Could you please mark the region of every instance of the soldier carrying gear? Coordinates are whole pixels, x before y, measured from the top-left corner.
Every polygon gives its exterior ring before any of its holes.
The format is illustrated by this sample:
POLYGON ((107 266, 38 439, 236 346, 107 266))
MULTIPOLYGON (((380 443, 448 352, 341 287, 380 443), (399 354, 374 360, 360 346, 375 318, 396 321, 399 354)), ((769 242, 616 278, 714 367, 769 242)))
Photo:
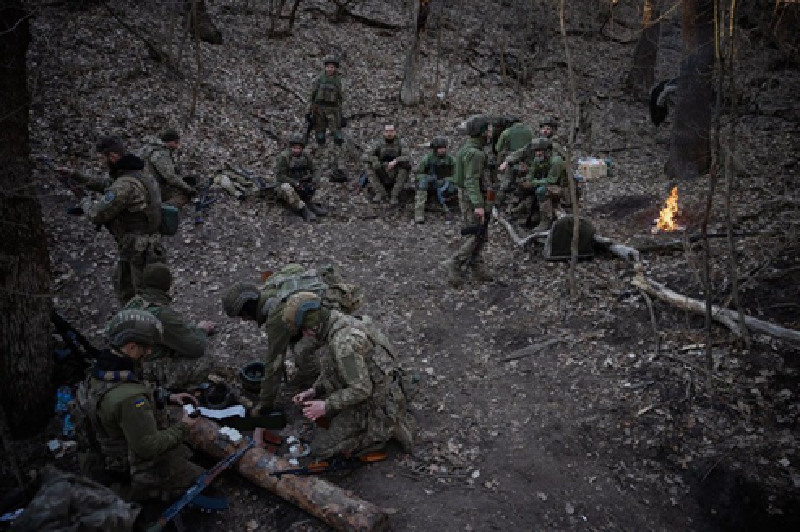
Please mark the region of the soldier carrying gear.
POLYGON ((361 160, 365 165, 365 169, 369 177, 369 183, 375 193, 373 202, 383 202, 390 198, 390 205, 397 205, 399 201, 399 195, 404 186, 409 183, 408 174, 411 168, 409 147, 403 140, 397 137, 397 133, 394 124, 385 124, 382 139, 373 145, 362 155, 361 160), (391 187, 391 197, 387 192, 387 187, 391 187))
POLYGON ((450 213, 447 204, 447 195, 451 188, 455 188, 450 182, 455 164, 453 157, 447 153, 447 146, 448 142, 445 137, 437 136, 429 143, 432 151, 425 156, 416 169, 417 188, 415 196, 415 223, 424 223, 425 211, 425 206, 430 188, 433 188, 437 195, 437 198, 445 213, 450 213))
POLYGON ((321 148, 325 145, 326 131, 330 130, 333 136, 333 146, 329 146, 327 153, 323 155, 323 159, 328 159, 332 182, 343 182, 347 180, 340 166, 341 150, 344 143, 344 137, 341 130, 344 125, 343 118, 344 91, 341 78, 338 74, 339 60, 333 56, 328 56, 323 59, 324 70, 313 82, 310 98, 311 106, 310 112, 317 145, 321 148))
POLYGON ((316 185, 320 180, 310 155, 304 152, 305 142, 302 135, 292 135, 289 140, 289 150, 282 152, 276 160, 276 166, 275 173, 278 184, 277 197, 284 202, 308 222, 316 220, 318 216, 323 216, 327 215, 327 210, 316 204, 312 200, 316 191, 316 185))

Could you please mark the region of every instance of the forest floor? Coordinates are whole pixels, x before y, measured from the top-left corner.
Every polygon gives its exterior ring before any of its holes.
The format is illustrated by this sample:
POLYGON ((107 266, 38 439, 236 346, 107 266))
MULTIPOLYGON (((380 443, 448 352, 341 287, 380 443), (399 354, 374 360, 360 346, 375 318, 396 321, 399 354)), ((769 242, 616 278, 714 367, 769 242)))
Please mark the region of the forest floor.
MULTIPOLYGON (((704 319, 653 300, 654 322, 643 296, 631 286, 632 268, 622 260, 604 255, 577 264, 578 299, 569 297, 568 264, 544 261, 540 248, 516 247, 501 226, 493 223, 486 256, 497 281, 450 289, 439 265, 459 243, 459 225, 432 208, 425 225, 414 224, 411 209, 374 206, 350 188, 360 170, 356 157, 349 161, 350 184, 325 184, 324 200, 332 215, 311 225, 273 201, 252 197, 240 201, 223 194, 198 226, 187 216, 178 235, 168 241, 176 308, 194 320, 213 319, 220 324, 209 353, 231 371, 264 353, 267 339, 253 325, 225 318, 219 299, 228 285, 291 262, 312 266, 330 262, 364 291, 364 312, 380 323, 397 347, 403 367, 424 377, 413 405, 422 429, 416 451, 330 480, 387 510, 394 530, 797 530, 800 523, 798 349, 765 336, 753 336, 750 350, 725 327, 712 326, 714 371, 706 374, 704 319), (532 355, 505 362, 516 350, 550 340, 561 341, 532 355)), ((229 162, 269 177, 280 145, 270 136, 303 130, 303 102, 323 57, 332 50, 343 55, 349 114, 360 114, 345 131, 362 148, 379 135, 384 121, 392 121, 420 159, 425 141, 440 133, 461 144, 454 127, 471 113, 517 114, 534 127, 541 118, 556 115, 565 123, 568 111, 567 71, 554 24, 536 59, 543 78, 523 87, 488 70, 511 16, 495 0, 462 9, 447 8, 439 18, 441 51, 433 29, 422 45, 423 105, 405 109, 396 103, 407 43, 401 34, 351 21, 333 24, 320 14, 328 2, 302 3, 293 37, 267 39, 264 7, 220 0, 209 4, 225 44, 201 46, 202 77, 193 120, 185 120, 191 104, 194 51, 187 43, 182 65, 173 72, 149 59, 144 46, 98 6, 82 12, 47 6, 33 19, 31 53, 31 152, 52 154, 57 163, 92 168, 92 144, 99 134, 122 134, 135 150, 167 124, 181 126, 186 171, 212 175, 229 162), (453 82, 443 105, 435 96, 450 71, 453 82)), ((800 246, 798 242, 798 116, 780 111, 792 107, 800 88, 797 62, 774 68, 779 51, 747 42, 737 67, 743 87, 758 87, 760 113, 740 117, 736 155, 746 165, 731 195, 735 230, 763 233, 737 240, 742 303, 747 313, 789 328, 799 328, 800 246)), ((630 245, 662 237, 650 235, 651 225, 672 186, 678 186, 687 233, 696 234, 705 203, 706 181, 671 183, 661 171, 669 149, 670 121, 658 128, 650 124, 646 104, 624 95, 622 84, 634 46, 602 37, 590 14, 572 9, 569 27, 587 30, 569 40, 580 86, 596 97, 592 150, 583 135, 582 154, 614 158, 611 176, 587 182, 581 208, 601 234, 630 245)), ((49 230, 56 307, 100 346, 102 326, 117 308, 110 280, 117 250, 109 234, 64 213, 75 200, 41 167, 42 210, 49 230)), ((192 530, 326 530, 326 525, 260 489, 230 477, 234 508, 223 515, 187 517, 192 530)), ((688 245, 686 251, 644 255, 647 276, 689 296, 702 298, 700 249, 688 245)), ((151 35, 166 34, 171 17, 158 2, 143 2, 152 9, 114 2, 120 15, 151 35)), ((726 239, 711 240, 711 284, 716 304, 724 304, 731 292, 726 239)), ((365 2, 360 13, 400 25, 404 14, 379 2, 365 2)), ((724 233, 724 181, 715 195, 709 231, 724 233)), ((630 9, 619 14, 634 23, 638 16, 630 9)), ((35 464, 35 453, 21 464, 26 471, 35 464)))

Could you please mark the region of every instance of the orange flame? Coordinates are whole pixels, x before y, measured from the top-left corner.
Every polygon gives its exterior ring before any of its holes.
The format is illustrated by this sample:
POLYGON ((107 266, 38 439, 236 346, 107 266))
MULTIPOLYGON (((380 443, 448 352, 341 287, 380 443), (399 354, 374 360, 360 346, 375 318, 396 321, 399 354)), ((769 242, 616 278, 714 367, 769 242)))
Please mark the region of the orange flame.
POLYGON ((660 212, 657 224, 658 229, 668 231, 673 231, 677 229, 677 226, 675 218, 678 211, 678 190, 675 186, 671 191, 670 196, 665 200, 664 207, 660 212))

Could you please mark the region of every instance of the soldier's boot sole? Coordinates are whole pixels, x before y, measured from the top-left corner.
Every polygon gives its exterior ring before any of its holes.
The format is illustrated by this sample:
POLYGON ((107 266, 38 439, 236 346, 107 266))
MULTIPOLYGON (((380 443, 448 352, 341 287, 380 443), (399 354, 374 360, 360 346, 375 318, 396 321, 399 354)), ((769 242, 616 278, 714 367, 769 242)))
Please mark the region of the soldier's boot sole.
POLYGON ((307 206, 305 206, 301 209, 300 214, 306 222, 311 222, 316 221, 317 217, 307 206))

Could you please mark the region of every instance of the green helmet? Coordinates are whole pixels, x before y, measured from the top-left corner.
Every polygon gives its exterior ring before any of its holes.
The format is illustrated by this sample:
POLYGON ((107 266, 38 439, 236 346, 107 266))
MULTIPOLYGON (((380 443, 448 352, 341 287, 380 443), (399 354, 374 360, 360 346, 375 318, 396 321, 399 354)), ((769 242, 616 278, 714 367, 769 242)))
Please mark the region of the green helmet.
POLYGON ((329 64, 333 64, 334 66, 339 67, 340 63, 338 58, 332 55, 328 55, 323 59, 323 63, 326 67, 329 64))
POLYGON ((311 328, 318 324, 320 319, 321 299, 315 294, 311 292, 298 292, 287 299, 283 313, 282 320, 286 328, 293 333, 298 332, 302 330, 311 328))
POLYGON ((467 134, 471 137, 479 137, 485 134, 490 124, 489 120, 486 116, 482 115, 477 116, 473 117, 467 122, 466 126, 466 130, 467 134))
POLYGON ((304 147, 305 147, 306 143, 304 136, 299 134, 293 134, 289 139, 289 146, 300 145, 304 147))
POLYGON ((558 128, 559 124, 559 120, 555 117, 551 117, 551 118, 544 119, 540 121, 539 125, 540 129, 542 127, 549 126, 553 129, 554 129, 558 128))
POLYGON ((433 149, 446 148, 448 144, 447 138, 440 136, 438 136, 433 138, 430 142, 430 147, 433 149))
POLYGON ((130 342, 142 345, 151 346, 160 342, 163 335, 163 325, 157 318, 147 311, 129 309, 118 312, 106 325, 105 332, 112 347, 121 347, 130 342))
POLYGON ((260 296, 260 291, 255 285, 248 283, 236 283, 228 289, 222 298, 223 308, 226 313, 229 317, 240 317, 243 307, 248 300, 257 300, 260 296))
POLYGON ((266 372, 266 364, 262 361, 251 361, 243 366, 239 371, 239 375, 242 386, 245 390, 254 393, 259 393, 261 388, 261 382, 266 372))
POLYGON ((531 148, 535 151, 541 150, 548 151, 552 149, 552 143, 549 139, 540 137, 535 139, 531 143, 531 148))
POLYGON ((170 290, 172 283, 172 275, 167 265, 160 263, 154 263, 146 266, 143 273, 143 285, 148 288, 153 288, 167 292, 170 290))

